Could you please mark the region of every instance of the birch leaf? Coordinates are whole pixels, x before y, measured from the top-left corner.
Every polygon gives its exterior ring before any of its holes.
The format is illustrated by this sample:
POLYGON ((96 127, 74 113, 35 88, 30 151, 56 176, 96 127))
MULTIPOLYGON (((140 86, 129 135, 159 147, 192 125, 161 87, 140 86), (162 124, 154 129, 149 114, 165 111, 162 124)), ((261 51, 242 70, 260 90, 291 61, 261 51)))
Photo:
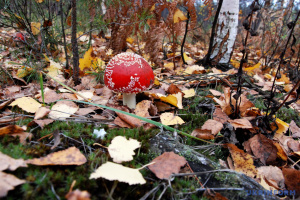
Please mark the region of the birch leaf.
POLYGON ((21 97, 23 98, 19 98, 14 101, 10 104, 10 106, 14 106, 16 105, 22 109, 27 112, 34 113, 41 107, 41 104, 37 102, 37 101, 30 97, 21 97))
POLYGON ((139 171, 139 169, 135 169, 122 166, 122 165, 111 162, 107 162, 99 167, 95 172, 90 175, 90 179, 104 178, 112 181, 115 180, 119 180, 117 181, 128 183, 129 185, 140 184, 145 184, 146 182, 142 175, 139 171))
POLYGON ((114 138, 108 148, 109 153, 111 157, 112 157, 114 162, 119 163, 126 161, 130 161, 133 160, 133 155, 135 155, 134 151, 135 149, 140 147, 140 142, 134 139, 131 139, 131 137, 128 141, 125 137, 121 136, 118 136, 114 138))

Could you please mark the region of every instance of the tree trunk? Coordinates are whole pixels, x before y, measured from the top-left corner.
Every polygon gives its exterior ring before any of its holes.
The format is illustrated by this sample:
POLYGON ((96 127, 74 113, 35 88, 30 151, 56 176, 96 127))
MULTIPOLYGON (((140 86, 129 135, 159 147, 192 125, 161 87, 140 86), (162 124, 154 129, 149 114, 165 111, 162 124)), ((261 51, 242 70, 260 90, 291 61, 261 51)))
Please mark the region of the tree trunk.
POLYGON ((71 3, 72 1, 72 34, 71 41, 72 45, 73 59, 73 78, 75 85, 78 85, 80 83, 79 76, 79 57, 78 50, 77 39, 76 32, 77 34, 77 29, 76 24, 77 26, 77 21, 76 16, 77 18, 76 11, 76 0, 72 0, 71 3))
POLYGON ((218 23, 216 29, 216 35, 215 35, 213 44, 212 53, 210 56, 210 60, 212 64, 228 64, 230 60, 233 51, 234 43, 236 38, 238 25, 239 4, 239 0, 223 0, 222 6, 220 12, 220 14, 218 18, 218 23))

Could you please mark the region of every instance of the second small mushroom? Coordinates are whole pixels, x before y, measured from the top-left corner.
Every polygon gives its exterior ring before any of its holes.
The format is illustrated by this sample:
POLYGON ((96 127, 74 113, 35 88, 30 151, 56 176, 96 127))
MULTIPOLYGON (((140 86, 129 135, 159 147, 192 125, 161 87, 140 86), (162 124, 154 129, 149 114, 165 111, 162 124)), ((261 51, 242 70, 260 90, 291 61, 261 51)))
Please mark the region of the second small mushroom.
POLYGON ((154 76, 152 68, 149 64, 144 58, 137 54, 131 53, 125 52, 127 53, 121 53, 115 56, 111 59, 106 67, 104 77, 104 81, 106 86, 110 89, 114 91, 123 93, 123 104, 127 106, 132 109, 135 109, 136 105, 136 93, 144 91, 152 87, 154 80, 154 76))

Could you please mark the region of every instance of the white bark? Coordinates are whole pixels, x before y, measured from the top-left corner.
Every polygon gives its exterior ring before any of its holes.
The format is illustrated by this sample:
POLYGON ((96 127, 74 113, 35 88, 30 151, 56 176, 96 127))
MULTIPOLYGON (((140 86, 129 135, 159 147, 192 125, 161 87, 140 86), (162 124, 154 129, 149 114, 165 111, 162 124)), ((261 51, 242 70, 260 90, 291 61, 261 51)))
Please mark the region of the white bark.
POLYGON ((214 41, 213 50, 210 59, 214 61, 215 62, 223 64, 225 63, 229 63, 233 49, 235 40, 236 38, 238 27, 239 2, 239 0, 223 0, 223 3, 220 12, 218 20, 216 35, 214 41))
POLYGON ((135 109, 136 105, 136 94, 134 93, 123 93, 123 105, 127 105, 130 109, 135 109))

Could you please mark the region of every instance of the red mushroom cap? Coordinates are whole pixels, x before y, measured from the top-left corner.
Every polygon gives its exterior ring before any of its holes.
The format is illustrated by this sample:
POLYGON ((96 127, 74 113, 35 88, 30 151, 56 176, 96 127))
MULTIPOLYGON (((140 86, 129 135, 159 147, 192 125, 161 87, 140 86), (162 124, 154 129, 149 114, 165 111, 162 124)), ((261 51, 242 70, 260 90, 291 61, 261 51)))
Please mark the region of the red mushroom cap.
POLYGON ((16 40, 21 41, 23 41, 24 43, 25 39, 23 33, 18 32, 18 34, 17 32, 15 38, 16 36, 16 40))
POLYGON ((131 53, 125 52, 127 53, 121 53, 115 56, 111 59, 106 67, 104 77, 104 81, 106 86, 110 89, 116 92, 127 93, 138 93, 146 90, 152 86, 154 82, 154 76, 152 68, 149 64, 144 58, 137 54, 131 53))

